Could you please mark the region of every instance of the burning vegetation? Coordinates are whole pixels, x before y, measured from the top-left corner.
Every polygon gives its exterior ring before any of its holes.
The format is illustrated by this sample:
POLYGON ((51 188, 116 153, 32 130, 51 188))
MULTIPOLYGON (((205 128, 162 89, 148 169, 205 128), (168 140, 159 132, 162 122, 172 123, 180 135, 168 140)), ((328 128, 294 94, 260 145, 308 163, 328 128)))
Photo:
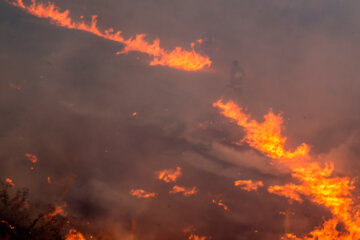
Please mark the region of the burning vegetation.
MULTIPOLYGON (((225 54, 219 51, 221 44, 210 48, 215 41, 212 33, 206 33, 187 47, 176 46, 172 49, 164 46, 169 43, 156 38, 152 41, 143 33, 126 38, 122 31, 99 27, 97 14, 88 19, 72 17, 75 11, 63 10, 53 1, 31 0, 7 0, 10 9, 20 9, 28 15, 47 20, 58 27, 86 32, 98 39, 115 42, 123 48, 115 53, 121 55, 137 52, 150 56, 149 66, 165 66, 182 71, 172 71, 162 68, 147 67, 148 72, 138 71, 145 66, 124 66, 125 71, 133 69, 134 81, 129 81, 126 74, 121 85, 112 85, 108 82, 71 82, 62 89, 41 75, 38 85, 26 80, 7 82, 4 86, 11 91, 9 100, 19 99, 17 108, 25 112, 28 106, 31 110, 17 122, 9 117, 8 126, 14 125, 14 131, 7 135, 11 144, 21 142, 8 154, 15 164, 4 167, 0 192, 0 239, 69 240, 140 240, 177 239, 199 240, 255 239, 306 240, 360 240, 360 207, 358 179, 337 169, 337 161, 315 151, 313 142, 308 139, 292 145, 284 133, 284 117, 271 109, 259 120, 258 115, 247 113, 246 100, 252 98, 242 93, 244 77, 248 77, 238 60, 234 60, 230 73, 230 85, 210 78, 210 71, 193 73, 211 68, 223 79, 225 75, 221 65, 213 67, 213 54, 221 60, 225 54), (194 89, 186 83, 165 83, 158 80, 163 73, 168 80, 179 74, 183 79, 190 75, 200 78, 199 87, 194 89), (37 192, 43 194, 38 202, 29 197, 28 189, 15 190, 30 180, 37 192), (300 225, 295 232, 290 227, 290 220, 297 215, 293 207, 305 212, 293 225, 300 225), (34 105, 28 104, 27 100, 44 92, 34 105), (54 159, 47 162, 46 156, 54 151, 54 159), (76 93, 67 94, 68 86, 74 87, 76 93), (122 88, 124 97, 116 91, 111 95, 112 90, 122 88), (23 126, 30 116, 34 124, 23 126), (44 107, 52 117, 41 115, 44 107), (43 130, 45 136, 33 137, 34 133, 39 134, 43 130), (313 208, 322 214, 311 215, 313 208), (104 95, 96 96, 99 88, 104 95), (37 141, 47 147, 37 147, 37 141), (86 95, 78 89, 86 89, 86 95), (170 109, 183 104, 179 109, 170 109), (23 162, 27 170, 21 169, 23 162), (152 87, 153 92, 145 90, 152 87), (71 189, 75 182, 76 189, 71 189)), ((81 77, 87 80, 110 67, 95 68, 78 61, 86 74, 81 77)), ((62 73, 74 65, 51 54, 47 54, 56 60, 62 73)), ((58 71, 40 67, 40 71, 60 75, 58 71)), ((1 105, 0 111, 10 114, 10 107, 1 105)), ((336 134, 336 144, 340 146, 341 138, 345 133, 336 134)), ((20 69, 26 73, 34 70, 30 67, 20 69)), ((66 51, 72 52, 72 47, 66 46, 66 51)), ((280 11, 284 16, 290 12, 280 11)), ((108 74, 113 77, 113 69, 108 74)), ((16 112, 14 118, 21 114, 16 112)), ((249 70, 250 79, 253 73, 249 70)))
POLYGON ((121 31, 115 31, 111 28, 103 31, 98 28, 97 23, 97 16, 93 15, 90 23, 87 23, 83 20, 75 21, 69 16, 70 12, 69 10, 63 11, 53 3, 44 4, 36 0, 32 0, 30 5, 25 4, 23 0, 10 1, 13 6, 20 8, 33 15, 40 18, 46 18, 56 25, 70 29, 75 29, 91 33, 102 38, 120 43, 124 45, 124 49, 118 52, 117 54, 124 54, 135 51, 148 54, 154 58, 149 64, 153 66, 156 65, 167 66, 187 71, 195 71, 200 70, 207 66, 210 67, 212 63, 208 56, 203 56, 196 52, 192 45, 190 50, 186 50, 179 46, 170 51, 164 49, 160 47, 160 39, 155 39, 151 44, 145 40, 146 34, 138 34, 133 38, 125 39, 122 35, 121 31))
MULTIPOLYGON (((314 159, 309 155, 309 147, 304 143, 293 151, 288 151, 284 149, 286 138, 281 135, 283 119, 280 115, 274 115, 271 111, 264 117, 265 121, 261 123, 254 120, 232 101, 226 103, 220 100, 213 104, 213 106, 221 109, 223 115, 233 121, 239 126, 243 127, 246 133, 244 141, 273 160, 278 162, 288 168, 293 178, 298 183, 290 183, 283 186, 270 186, 267 190, 271 193, 283 196, 295 201, 301 202, 303 198, 309 199, 316 204, 325 206, 330 210, 333 216, 329 219, 325 220, 322 226, 318 227, 307 235, 302 239, 343 239, 349 240, 360 239, 360 206, 355 205, 356 196, 353 195, 354 188, 354 181, 348 177, 341 177, 334 175, 334 164, 330 162, 322 166, 314 159), (343 224, 343 229, 338 228, 343 224)), ((301 239, 290 233, 289 232, 285 237, 292 239, 301 239)))

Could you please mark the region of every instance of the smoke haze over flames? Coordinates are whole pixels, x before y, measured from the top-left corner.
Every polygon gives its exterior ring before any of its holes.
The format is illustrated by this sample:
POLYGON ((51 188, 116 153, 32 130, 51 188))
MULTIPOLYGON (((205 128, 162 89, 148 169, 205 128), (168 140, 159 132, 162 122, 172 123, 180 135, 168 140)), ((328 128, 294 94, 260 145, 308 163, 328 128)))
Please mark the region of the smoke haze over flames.
MULTIPOLYGON (((359 52, 360 32, 359 1, 321 0, 316 1, 300 0, 226 0, 171 1, 149 0, 90 0, 86 1, 54 0, 0 0, 0 106, 1 182, 16 197, 16 191, 27 187, 29 194, 21 206, 22 210, 44 205, 36 227, 54 218, 65 220, 66 231, 61 232, 65 239, 183 240, 187 239, 236 240, 277 240, 281 239, 360 240, 360 183, 360 109, 359 52), (231 86, 235 66, 242 74, 241 91, 235 91, 231 86)), ((18 224, 0 211, 0 228, 13 232, 18 229, 18 224)))

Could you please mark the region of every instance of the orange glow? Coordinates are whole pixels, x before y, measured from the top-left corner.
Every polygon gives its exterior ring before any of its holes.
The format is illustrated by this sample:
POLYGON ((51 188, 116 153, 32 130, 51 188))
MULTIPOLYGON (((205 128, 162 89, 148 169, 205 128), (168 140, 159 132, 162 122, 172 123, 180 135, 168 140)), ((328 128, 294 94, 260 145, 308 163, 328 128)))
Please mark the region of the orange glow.
POLYGON ((199 191, 198 190, 196 187, 191 188, 187 188, 176 185, 174 186, 173 186, 172 190, 169 191, 170 194, 184 193, 182 194, 187 197, 195 194, 199 191))
POLYGON ((285 234, 282 239, 304 239, 308 240, 312 239, 325 240, 351 240, 360 239, 360 206, 355 204, 353 192, 355 188, 353 180, 348 177, 339 177, 334 174, 334 164, 331 162, 322 166, 309 155, 309 147, 304 143, 298 147, 292 152, 284 149, 284 145, 286 138, 281 135, 281 131, 283 120, 280 115, 275 115, 270 111, 265 117, 265 122, 259 123, 254 120, 232 101, 225 103, 220 100, 213 104, 213 105, 222 109, 222 114, 236 122, 240 126, 244 128, 246 135, 244 141, 267 156, 281 163, 289 169, 293 178, 297 180, 296 184, 290 183, 283 186, 274 185, 268 188, 269 192, 289 198, 290 200, 302 202, 305 197, 316 204, 324 206, 328 208, 332 214, 332 218, 328 219, 324 223, 302 238, 300 238, 290 233, 285 234), (339 223, 344 225, 344 231, 337 230, 339 223))
POLYGON ((130 190, 130 195, 134 196, 138 198, 152 198, 156 196, 157 194, 153 192, 146 192, 145 190, 141 189, 134 189, 130 190))
POLYGON ((6 183, 7 183, 12 186, 16 186, 15 185, 12 179, 8 178, 5 179, 6 183))
POLYGON ((80 30, 91 33, 102 38, 117 42, 124 44, 124 49, 117 54, 122 54, 136 51, 147 54, 153 57, 153 58, 149 65, 159 65, 171 67, 188 71, 196 71, 204 68, 205 66, 210 67, 212 63, 208 56, 203 56, 196 52, 192 46, 190 51, 180 47, 176 47, 171 52, 160 47, 160 40, 156 39, 151 43, 150 43, 143 39, 147 36, 144 34, 137 34, 135 38, 131 37, 127 39, 124 38, 121 31, 115 31, 111 28, 103 31, 98 28, 97 23, 97 16, 92 16, 91 23, 85 23, 84 20, 75 21, 68 15, 70 14, 69 10, 63 11, 53 3, 44 4, 40 3, 35 0, 31 0, 31 5, 25 5, 22 0, 16 0, 10 3, 16 7, 18 7, 35 16, 41 18, 48 18, 53 23, 64 28, 80 30))
POLYGON ((188 239, 191 240, 205 240, 208 239, 204 236, 199 236, 193 233, 191 233, 188 239))
POLYGON ((171 182, 175 182, 179 176, 180 177, 182 175, 180 167, 176 167, 176 170, 171 169, 167 169, 160 171, 156 172, 156 176, 158 180, 162 180, 168 183, 171 182))
POLYGON ((275 115, 271 110, 268 114, 264 116, 265 120, 264 122, 260 123, 254 120, 251 120, 249 115, 243 112, 243 109, 235 104, 233 101, 229 101, 225 104, 221 99, 216 102, 212 105, 221 109, 224 116, 229 118, 236 122, 238 126, 245 128, 246 135, 244 139, 249 145, 258 150, 262 152, 266 155, 271 158, 280 159, 292 159, 296 157, 305 156, 309 153, 309 146, 304 143, 298 147, 292 152, 284 149, 286 138, 281 135, 281 131, 283 120, 281 115, 275 115))
POLYGON ((6 225, 9 229, 13 230, 16 228, 10 224, 6 221, 5 220, 1 220, 0 222, 6 225))
POLYGON ((251 180, 238 180, 234 182, 235 187, 236 186, 240 186, 241 189, 248 191, 257 191, 258 187, 263 187, 263 182, 261 181, 254 182, 251 180))
POLYGON ((65 217, 66 215, 62 206, 56 205, 55 208, 56 209, 52 212, 46 215, 45 214, 45 218, 49 219, 57 215, 59 215, 65 217))
POLYGON ((70 229, 68 233, 65 238, 65 240, 86 240, 82 234, 76 230, 74 229, 70 229))
POLYGON ((222 207, 225 211, 229 211, 229 210, 228 206, 224 204, 222 200, 216 201, 217 200, 212 200, 212 204, 213 203, 217 205, 222 207))
POLYGON ((34 155, 29 153, 26 153, 25 155, 33 164, 34 162, 34 164, 38 162, 38 160, 37 156, 34 155))
POLYGON ((137 112, 133 112, 131 115, 135 117, 136 116, 139 114, 137 112))
POLYGON ((48 176, 47 179, 47 181, 50 185, 52 182, 51 177, 48 176))

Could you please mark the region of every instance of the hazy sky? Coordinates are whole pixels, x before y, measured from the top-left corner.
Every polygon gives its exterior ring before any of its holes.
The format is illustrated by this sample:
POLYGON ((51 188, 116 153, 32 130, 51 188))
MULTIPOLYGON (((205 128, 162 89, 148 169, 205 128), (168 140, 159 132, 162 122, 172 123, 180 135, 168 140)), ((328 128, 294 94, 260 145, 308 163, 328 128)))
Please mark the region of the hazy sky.
POLYGON ((270 165, 270 160, 247 146, 234 146, 232 142, 243 138, 243 131, 223 117, 212 107, 212 103, 222 97, 234 99, 258 120, 271 108, 284 116, 289 149, 305 141, 311 145, 313 156, 325 156, 335 162, 337 173, 356 177, 360 172, 359 87, 360 31, 359 2, 354 0, 295 0, 191 0, 175 1, 153 0, 99 0, 77 1, 64 0, 54 2, 63 9, 69 9, 73 18, 99 16, 99 27, 121 29, 126 37, 145 32, 150 40, 159 38, 163 47, 169 49, 179 46, 188 48, 190 43, 204 37, 211 37, 213 43, 197 47, 199 52, 209 55, 214 64, 209 70, 195 72, 187 72, 160 66, 149 66, 150 58, 144 54, 134 53, 115 55, 123 46, 86 33, 55 26, 45 19, 38 19, 0 0, 0 150, 0 177, 11 177, 18 187, 29 187, 32 199, 51 200, 56 187, 46 181, 48 175, 57 183, 76 176, 64 200, 68 203, 67 211, 79 221, 89 220, 93 230, 106 229, 118 236, 129 234, 131 222, 135 223, 135 239, 159 240, 188 238, 182 230, 191 227, 197 235, 211 236, 213 240, 238 239, 278 239, 285 231, 283 211, 290 211, 290 230, 298 234, 309 232, 330 214, 326 210, 309 202, 289 204, 285 198, 267 193, 266 188, 261 188, 256 192, 246 192, 234 186, 233 181, 240 179, 262 180, 266 186, 285 183, 291 177, 270 165), (154 171, 181 166, 183 174, 176 184, 188 187, 196 186, 200 191, 195 196, 171 195, 167 192, 173 185, 154 179, 154 171), (226 89, 230 79, 231 62, 236 59, 245 71, 243 95, 231 97, 226 89), (159 194, 154 199, 137 199, 128 194, 131 188, 141 188, 159 194), (25 153, 35 154, 40 160, 32 172, 25 153), (212 199, 222 199, 231 210, 226 211, 212 203, 212 199), (199 127, 200 123, 208 127, 199 127))

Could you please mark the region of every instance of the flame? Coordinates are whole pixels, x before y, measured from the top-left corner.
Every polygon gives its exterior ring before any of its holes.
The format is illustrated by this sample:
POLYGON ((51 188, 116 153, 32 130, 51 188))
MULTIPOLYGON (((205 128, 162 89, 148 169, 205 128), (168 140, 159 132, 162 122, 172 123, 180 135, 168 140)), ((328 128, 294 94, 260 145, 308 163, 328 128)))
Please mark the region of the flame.
POLYGON ((84 20, 75 21, 68 15, 70 14, 69 10, 63 11, 53 3, 48 3, 47 5, 40 3, 35 0, 31 0, 31 5, 25 5, 23 0, 17 0, 10 2, 13 6, 20 8, 37 17, 50 19, 52 23, 65 28, 79 30, 91 33, 102 38, 117 42, 124 44, 124 49, 116 54, 122 54, 134 51, 145 53, 153 57, 152 61, 150 63, 151 66, 156 65, 167 66, 188 71, 196 71, 204 68, 205 66, 210 67, 212 63, 208 56, 203 56, 196 52, 192 46, 190 51, 180 47, 176 47, 171 52, 160 47, 160 40, 156 39, 151 43, 150 43, 143 39, 147 36, 144 34, 137 34, 135 38, 131 37, 128 39, 123 38, 121 31, 115 31, 111 28, 103 31, 98 28, 97 23, 97 15, 92 16, 91 23, 85 23, 84 20))
POLYGON ((156 196, 157 194, 153 192, 146 192, 145 190, 141 189, 134 189, 130 190, 130 195, 134 196, 138 198, 152 198, 156 196))
POLYGON ((257 191, 258 187, 262 187, 264 186, 262 181, 253 182, 252 180, 238 180, 234 182, 235 187, 236 186, 240 186, 241 188, 242 189, 248 191, 257 191))
POLYGON ((199 191, 198 190, 196 187, 188 188, 183 187, 176 185, 174 186, 173 186, 172 190, 169 191, 170 194, 184 193, 182 194, 187 197, 195 194, 199 191))
POLYGON ((9 229, 13 230, 16 228, 10 224, 5 220, 1 220, 0 223, 2 223, 6 225, 9 229))
POLYGON ((281 131, 283 120, 281 115, 275 115, 271 110, 268 114, 264 116, 265 120, 264 122, 260 123, 254 120, 251 120, 249 115, 244 113, 242 108, 238 106, 232 101, 228 101, 227 103, 223 103, 221 99, 216 102, 212 105, 221 109, 224 116, 236 121, 237 125, 242 127, 245 129, 246 135, 244 139, 249 145, 258 150, 262 152, 266 155, 271 158, 278 159, 291 159, 302 156, 306 156, 309 151, 309 146, 304 143, 298 147, 293 152, 285 150, 284 146, 286 138, 281 135, 281 131))
POLYGON ((229 207, 228 206, 224 204, 222 200, 216 201, 217 200, 212 200, 212 204, 213 203, 217 205, 222 207, 225 211, 229 211, 229 207))
POLYGON ((168 183, 171 182, 176 182, 177 178, 181 176, 182 174, 181 169, 180 167, 176 167, 176 170, 171 169, 167 169, 160 171, 156 172, 156 176, 158 180, 162 180, 168 183))
POLYGON ((82 234, 76 230, 74 229, 70 229, 68 233, 65 238, 65 240, 86 240, 82 234))
POLYGON ((332 218, 328 219, 324 223, 302 238, 300 238, 288 232, 282 239, 302 239, 349 240, 360 239, 360 206, 355 204, 353 192, 355 188, 353 180, 348 177, 343 177, 333 176, 334 164, 331 162, 322 166, 309 155, 309 147, 304 143, 291 152, 284 149, 286 138, 281 135, 283 119, 280 115, 274 115, 271 110, 265 117, 265 121, 261 123, 251 119, 249 115, 244 113, 243 110, 232 101, 225 103, 220 100, 212 105, 221 109, 223 115, 233 120, 240 126, 244 128, 246 134, 244 139, 249 145, 265 154, 267 156, 278 161, 287 167, 290 171, 293 178, 297 180, 297 184, 291 183, 281 186, 275 185, 268 188, 269 192, 287 197, 292 200, 301 202, 304 197, 319 205, 327 207, 332 214, 332 218), (345 227, 342 231, 338 229, 341 224, 345 227))
POLYGON ((34 164, 38 162, 38 160, 37 156, 29 153, 26 153, 25 156, 26 157, 33 163, 34 163, 34 164))
POLYGON ((204 236, 199 236, 193 233, 191 233, 188 239, 191 240, 205 240, 208 239, 204 236))
POLYGON ((64 211, 63 207, 59 205, 56 205, 54 211, 44 216, 47 219, 49 219, 57 215, 63 216, 64 217, 68 215, 64 212, 64 211))
POLYGON ((8 178, 5 179, 6 183, 7 183, 12 186, 16 186, 15 185, 12 179, 8 178))

